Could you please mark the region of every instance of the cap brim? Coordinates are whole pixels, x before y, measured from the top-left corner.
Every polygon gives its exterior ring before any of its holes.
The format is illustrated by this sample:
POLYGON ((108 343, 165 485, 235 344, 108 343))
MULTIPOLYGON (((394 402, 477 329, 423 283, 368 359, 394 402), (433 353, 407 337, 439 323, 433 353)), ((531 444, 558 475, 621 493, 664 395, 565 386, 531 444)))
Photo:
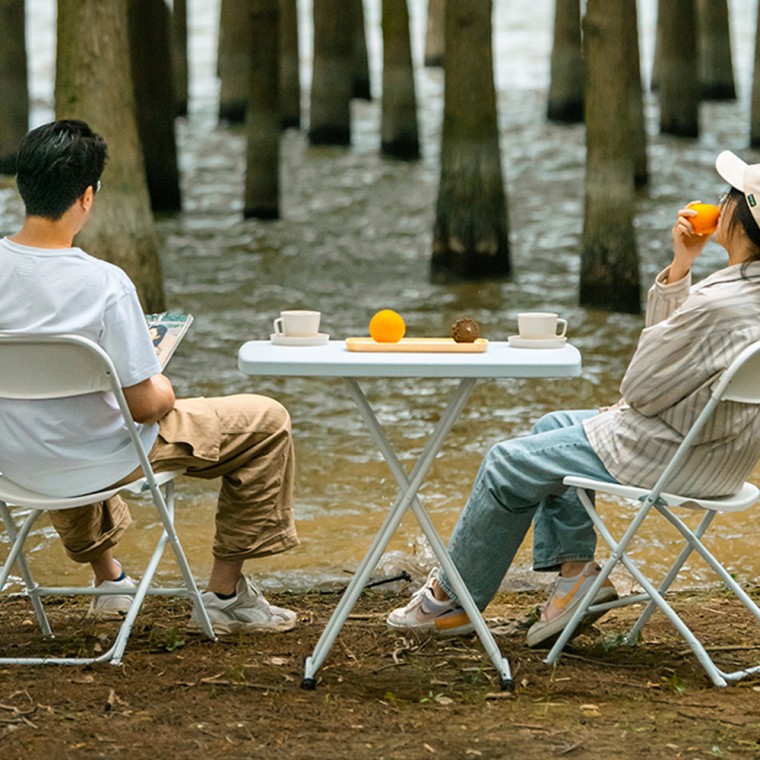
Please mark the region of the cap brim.
POLYGON ((718 155, 715 162, 715 167, 720 176, 733 187, 744 192, 744 173, 748 165, 740 158, 731 151, 725 150, 718 155))

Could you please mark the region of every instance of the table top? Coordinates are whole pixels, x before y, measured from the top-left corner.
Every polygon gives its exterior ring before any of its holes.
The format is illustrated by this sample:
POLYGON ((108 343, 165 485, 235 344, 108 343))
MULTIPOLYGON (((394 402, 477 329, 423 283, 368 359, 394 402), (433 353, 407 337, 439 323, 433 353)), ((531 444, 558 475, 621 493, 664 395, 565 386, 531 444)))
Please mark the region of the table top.
POLYGON ((321 377, 420 377, 443 378, 510 378, 575 377, 580 375, 582 365, 580 351, 570 344, 550 349, 514 348, 507 342, 490 342, 483 353, 409 353, 348 351, 344 340, 331 340, 326 344, 318 346, 290 346, 274 345, 268 339, 244 342, 238 352, 238 366, 243 374, 261 376, 321 377))

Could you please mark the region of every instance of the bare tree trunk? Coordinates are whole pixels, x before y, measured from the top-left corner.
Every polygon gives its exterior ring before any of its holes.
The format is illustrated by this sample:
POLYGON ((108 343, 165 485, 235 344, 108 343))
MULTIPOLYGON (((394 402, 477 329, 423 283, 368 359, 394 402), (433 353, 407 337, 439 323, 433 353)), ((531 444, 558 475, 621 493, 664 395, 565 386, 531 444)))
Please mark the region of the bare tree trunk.
POLYGON ((661 3, 658 1, 658 8, 656 24, 655 47, 652 66, 650 86, 651 91, 655 92, 659 90, 660 84, 662 64, 663 30, 663 22, 662 24, 663 14, 660 8, 661 3))
POLYGON ((103 177, 103 188, 98 196, 94 217, 78 238, 81 245, 92 254, 114 263, 124 269, 134 282, 144 308, 149 313, 165 309, 162 276, 135 115, 135 102, 129 55, 127 0, 59 0, 57 22, 56 111, 57 118, 78 118, 86 121, 108 141, 110 158, 103 177))
POLYGON ((310 113, 309 142, 314 145, 349 145, 351 140, 351 113, 350 106, 354 83, 354 45, 353 14, 345 12, 345 0, 314 0, 313 8, 314 30, 314 50, 310 113))
POLYGON ((365 26, 365 18, 363 0, 344 0, 354 5, 349 12, 353 14, 354 73, 352 94, 354 98, 372 101, 371 84, 365 26))
POLYGON ((25 16, 24 3, 17 0, 0 0, 0 174, 15 174, 17 147, 28 130, 29 122, 29 100, 27 78, 27 60, 25 38, 25 16))
POLYGON ((555 0, 554 38, 551 55, 551 71, 547 113, 548 119, 553 121, 571 123, 583 121, 584 86, 583 60, 581 38, 581 13, 580 0, 555 0))
POLYGON ((221 5, 217 67, 221 85, 220 89, 219 120, 234 123, 243 123, 245 118, 249 85, 248 79, 250 68, 250 22, 251 0, 222 0, 221 5))
POLYGON ((177 116, 186 116, 188 112, 188 93, 189 85, 187 39, 187 0, 173 0, 172 13, 172 59, 174 75, 174 84, 177 116))
POLYGON ((699 112, 700 88, 699 77, 694 74, 698 71, 695 0, 661 0, 659 4, 662 25, 661 36, 661 62, 659 87, 660 99, 660 126, 661 132, 684 137, 699 137, 699 112))
POLYGON ((728 0, 697 0, 699 47, 699 68, 702 98, 709 100, 736 100, 736 93, 732 60, 728 0))
POLYGON ((141 142, 152 209, 157 212, 181 211, 180 183, 174 125, 176 106, 172 60, 170 11, 164 0, 129 0, 129 25, 132 77, 135 91, 138 132, 141 142))
POLYGON ((629 127, 630 99, 628 88, 620 85, 629 77, 627 70, 631 63, 627 54, 626 29, 635 0, 618 0, 614 5, 604 0, 588 0, 584 28, 584 51, 586 63, 586 102, 587 150, 585 187, 585 213, 581 252, 580 304, 627 313, 640 313, 640 292, 638 256, 633 223, 635 200, 631 132, 629 127))
POLYGON ((279 96, 279 64, 280 60, 279 39, 279 0, 251 0, 251 63, 249 105, 246 124, 247 144, 245 194, 244 203, 244 217, 248 218, 279 219, 279 169, 281 122, 281 114, 279 96))
POLYGON ((754 148, 760 147, 760 15, 759 13, 756 23, 755 46, 751 98, 750 127, 750 146, 754 148))
POLYGON ((300 128, 301 96, 299 46, 297 0, 280 0, 280 23, 279 27, 280 41, 280 62, 279 66, 281 118, 283 128, 300 128))
POLYGON ((426 67, 442 67, 444 63, 444 53, 445 39, 444 30, 445 0, 428 0, 425 51, 424 63, 426 67))
POLYGON ((511 273, 506 202, 500 151, 492 54, 492 0, 457 0, 446 4, 445 29, 446 40, 444 113, 441 152, 441 172, 433 239, 431 276, 437 280, 503 277, 511 273))
POLYGON ((634 177, 635 188, 643 188, 649 183, 649 175, 647 149, 647 138, 641 70, 638 27, 637 9, 635 1, 630 7, 631 16, 626 29, 626 56, 629 63, 628 69, 629 75, 629 93, 630 123, 632 142, 634 177))
POLYGON ((403 159, 416 159, 420 156, 416 99, 407 0, 382 0, 383 64, 381 143, 381 152, 385 155, 403 159))

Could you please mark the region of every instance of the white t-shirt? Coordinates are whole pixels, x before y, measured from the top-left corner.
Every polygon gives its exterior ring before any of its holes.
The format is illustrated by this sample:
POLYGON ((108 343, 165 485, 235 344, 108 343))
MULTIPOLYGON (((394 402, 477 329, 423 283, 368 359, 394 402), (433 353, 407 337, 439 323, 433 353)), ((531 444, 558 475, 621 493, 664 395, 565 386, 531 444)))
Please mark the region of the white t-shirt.
MULTIPOLYGON (((161 372, 134 285, 119 267, 86 254, 79 248, 41 249, 20 245, 5 238, 0 240, 0 332, 51 333, 73 333, 89 338, 101 346, 112 359, 123 387, 131 386, 161 372)), ((0 471, 15 482, 43 493, 73 496, 109 487, 139 466, 114 395, 108 391, 64 399, 24 401, 0 399, 0 471)), ((138 425, 145 448, 150 449, 157 436, 158 425, 138 425)))

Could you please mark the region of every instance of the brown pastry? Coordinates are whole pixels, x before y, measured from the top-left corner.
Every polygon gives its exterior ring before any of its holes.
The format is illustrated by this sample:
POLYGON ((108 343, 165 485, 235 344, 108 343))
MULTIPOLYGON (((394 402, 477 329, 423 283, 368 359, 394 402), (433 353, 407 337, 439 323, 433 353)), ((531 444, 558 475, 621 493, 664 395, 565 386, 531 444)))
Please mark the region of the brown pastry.
POLYGON ((451 328, 451 336, 455 342, 462 343, 469 343, 473 342, 480 337, 480 329, 479 325, 474 319, 468 318, 461 318, 454 322, 451 328))

